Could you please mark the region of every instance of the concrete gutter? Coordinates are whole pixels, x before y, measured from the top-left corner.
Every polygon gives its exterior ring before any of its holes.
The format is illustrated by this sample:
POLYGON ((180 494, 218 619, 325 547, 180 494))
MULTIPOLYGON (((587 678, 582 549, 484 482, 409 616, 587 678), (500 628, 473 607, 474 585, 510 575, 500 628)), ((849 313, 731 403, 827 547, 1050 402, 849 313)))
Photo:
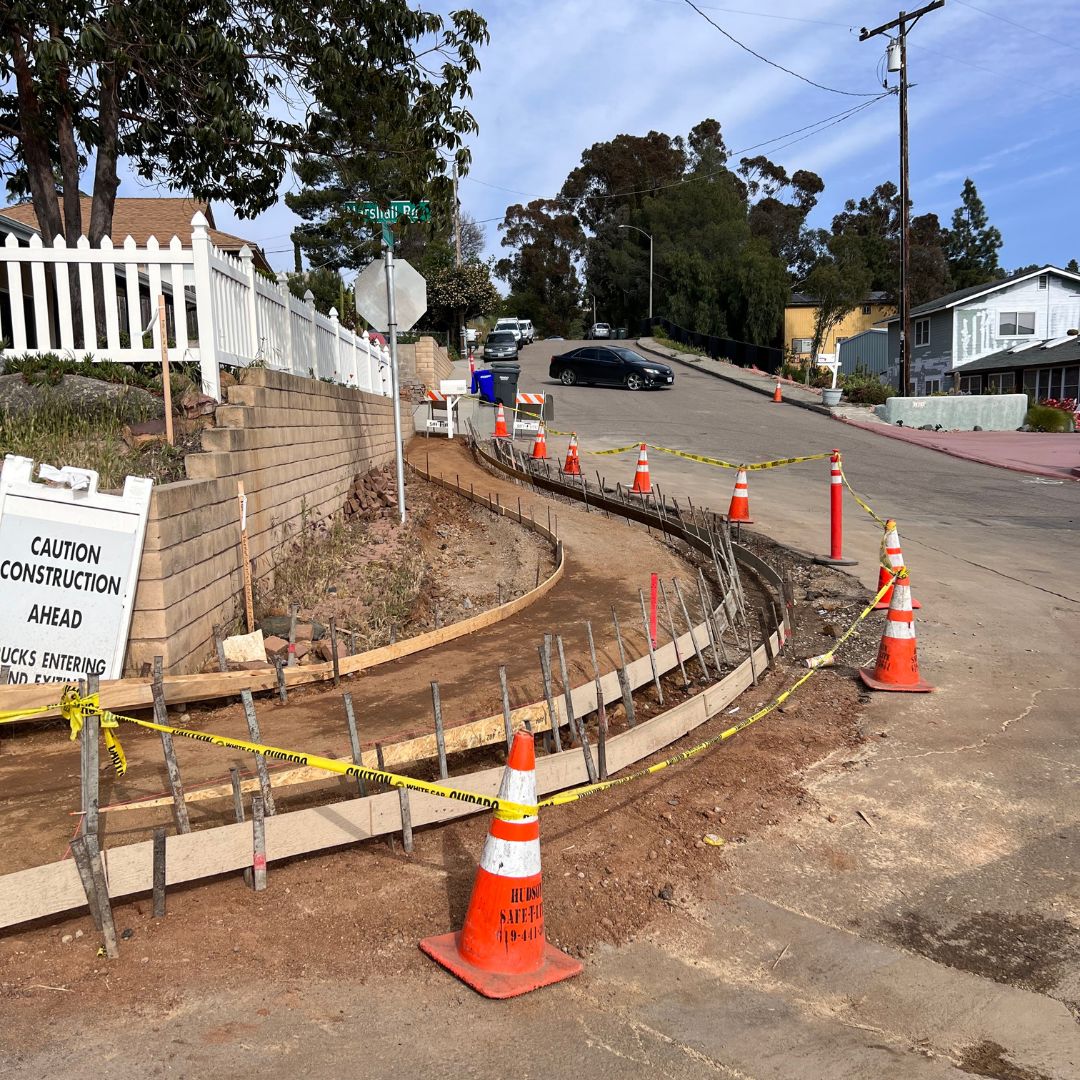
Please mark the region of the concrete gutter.
MULTIPOLYGON (((767 384, 763 384, 754 375, 743 369, 725 362, 706 357, 694 357, 671 350, 664 350, 656 345, 655 339, 635 339, 635 344, 642 350, 665 360, 682 364, 695 370, 737 385, 772 398, 775 382, 769 377, 767 384), (735 372, 746 372, 742 376, 735 372), (731 368, 730 373, 723 368, 731 368), (647 340, 653 344, 644 344, 647 340)), ((803 400, 793 395, 785 395, 783 403, 797 406, 829 417, 833 415, 831 409, 816 401, 803 400)), ((801 388, 788 383, 784 388, 799 392, 801 388)))

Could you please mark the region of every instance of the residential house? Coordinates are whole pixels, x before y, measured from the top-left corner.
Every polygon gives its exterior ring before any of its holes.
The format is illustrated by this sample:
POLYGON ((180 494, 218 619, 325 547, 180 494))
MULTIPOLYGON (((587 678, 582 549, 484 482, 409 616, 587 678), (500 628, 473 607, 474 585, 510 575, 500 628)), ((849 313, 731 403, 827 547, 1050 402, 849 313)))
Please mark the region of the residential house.
POLYGON ((883 328, 871 328, 842 341, 838 348, 841 374, 849 375, 860 370, 879 376, 887 373, 889 367, 887 337, 887 331, 883 328))
MULTIPOLYGON (((236 256, 245 246, 252 252, 252 263, 256 269, 272 276, 273 272, 263 250, 256 244, 215 228, 211 205, 199 200, 183 197, 120 197, 115 202, 111 239, 115 247, 121 247, 129 236, 143 249, 150 237, 155 237, 162 248, 167 248, 172 238, 177 236, 183 249, 191 249, 192 217, 201 212, 208 219, 210 240, 219 251, 236 256)), ((10 234, 24 246, 37 236, 49 247, 53 238, 42 237, 32 203, 25 202, 0 208, 0 246, 10 234)), ((22 288, 23 303, 30 347, 36 347, 36 334, 33 315, 34 279, 28 266, 24 266, 22 288)), ((12 337, 10 286, 5 274, 0 271, 0 346, 12 337)), ((140 282, 139 304, 145 325, 150 319, 153 302, 144 277, 140 282)), ((44 275, 51 323, 55 323, 56 313, 55 283, 52 273, 44 275)), ((122 314, 127 304, 125 274, 120 270, 117 274, 117 305, 122 314)), ((169 332, 173 332, 174 319, 170 283, 165 283, 169 332)), ((91 197, 81 196, 83 228, 88 228, 91 210, 91 197)))
MULTIPOLYGON (((865 300, 847 313, 841 321, 832 328, 821 344, 819 356, 829 362, 834 359, 840 343, 870 328, 897 310, 886 292, 875 291, 868 294, 865 300)), ((800 361, 809 359, 813 341, 815 316, 820 304, 815 298, 793 291, 785 308, 784 317, 784 348, 800 361)))
MULTIPOLYGON (((1080 380, 1080 275, 1048 264, 1040 269, 948 294, 912 309, 911 382, 916 397, 953 389, 966 393, 1028 393, 1032 399, 1076 397, 1080 380)), ((890 374, 894 375, 899 366, 899 318, 888 319, 890 374)))

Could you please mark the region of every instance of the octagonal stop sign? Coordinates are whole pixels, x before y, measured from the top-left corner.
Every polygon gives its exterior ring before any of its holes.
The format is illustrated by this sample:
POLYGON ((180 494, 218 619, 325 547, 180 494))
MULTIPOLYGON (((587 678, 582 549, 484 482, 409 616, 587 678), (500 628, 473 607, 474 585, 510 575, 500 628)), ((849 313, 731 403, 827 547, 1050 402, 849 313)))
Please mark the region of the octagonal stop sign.
MULTIPOLYGON (((403 332, 411 329, 427 310, 426 279, 404 259, 394 259, 395 298, 397 329, 403 332)), ((370 324, 379 329, 386 329, 389 323, 385 269, 383 261, 378 259, 371 262, 357 277, 354 283, 355 300, 357 313, 370 324)))

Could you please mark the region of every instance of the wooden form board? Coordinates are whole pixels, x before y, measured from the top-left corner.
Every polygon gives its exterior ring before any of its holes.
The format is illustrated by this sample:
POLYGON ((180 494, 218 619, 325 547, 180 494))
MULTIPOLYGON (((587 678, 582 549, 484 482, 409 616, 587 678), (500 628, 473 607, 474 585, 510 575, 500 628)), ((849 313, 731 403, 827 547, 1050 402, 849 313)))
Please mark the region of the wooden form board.
MULTIPOLYGON (((520 597, 456 623, 340 660, 340 675, 361 672, 484 629, 511 617, 540 600, 561 580, 565 571, 565 557, 559 553, 554 572, 536 587, 520 597)), ((254 692, 277 689, 276 672, 272 667, 262 670, 166 676, 164 682, 166 703, 170 705, 237 695, 243 690, 254 692)), ((151 679, 126 678, 101 682, 101 700, 104 707, 113 710, 147 708, 152 705, 151 679)), ((62 687, 57 684, 0 687, 0 711, 43 708, 54 704, 62 687)), ((561 552, 557 539, 546 527, 513 509, 490 502, 481 495, 470 496, 469 492, 443 480, 432 481, 484 505, 494 512, 519 522, 548 540, 557 552, 561 552)), ((333 677, 333 662, 284 669, 286 684, 289 688, 327 680, 333 677)), ((54 711, 43 715, 59 715, 54 711)))
MULTIPOLYGON (((300 810, 265 819, 268 862, 376 838, 401 830, 399 795, 396 790, 339 803, 300 810)), ((718 683, 672 709, 607 740, 608 765, 612 773, 634 764, 698 727, 727 706, 752 683, 750 658, 718 683)), ((82 908, 87 904, 73 859, 24 870, 0 878, 0 928, 82 908)), ((167 837, 167 882, 174 885, 241 869, 252 864, 251 824, 236 824, 167 837)), ((103 853, 109 893, 115 899, 151 890, 153 873, 152 840, 110 849, 103 853)), ((540 758, 537 763, 537 788, 540 796, 588 782, 581 751, 575 749, 540 758)), ((472 806, 417 792, 409 793, 413 827, 433 825, 477 812, 472 806)), ((503 770, 498 767, 447 780, 450 787, 496 795, 503 770)), ((764 644, 755 650, 754 663, 764 669, 767 657, 764 644)), ((774 633, 770 644, 778 651, 782 646, 782 635, 774 633)))

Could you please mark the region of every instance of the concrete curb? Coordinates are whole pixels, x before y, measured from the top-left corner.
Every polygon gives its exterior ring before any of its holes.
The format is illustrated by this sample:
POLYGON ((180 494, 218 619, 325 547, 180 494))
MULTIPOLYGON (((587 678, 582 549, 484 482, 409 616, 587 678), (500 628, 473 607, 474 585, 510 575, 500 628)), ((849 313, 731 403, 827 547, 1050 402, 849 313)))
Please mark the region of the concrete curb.
MULTIPOLYGON (((765 386, 758 386, 726 373, 709 368, 702 367, 695 362, 681 359, 680 355, 668 355, 643 344, 640 339, 634 339, 637 347, 664 360, 679 363, 692 369, 759 393, 771 398, 773 394, 773 389, 765 386)), ((784 403, 815 412, 832 418, 832 411, 826 406, 811 402, 802 401, 792 398, 785 398, 784 403)))

